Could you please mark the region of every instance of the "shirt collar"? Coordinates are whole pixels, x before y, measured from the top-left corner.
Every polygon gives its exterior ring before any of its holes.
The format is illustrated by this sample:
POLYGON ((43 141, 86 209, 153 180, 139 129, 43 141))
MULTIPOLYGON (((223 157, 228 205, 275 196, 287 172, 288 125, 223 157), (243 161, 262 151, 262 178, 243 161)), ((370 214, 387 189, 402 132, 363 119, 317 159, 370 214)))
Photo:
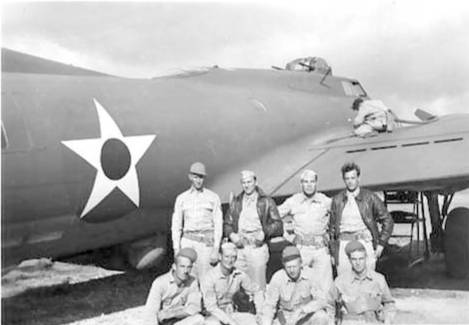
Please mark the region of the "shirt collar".
POLYGON ((345 193, 347 198, 357 198, 359 196, 360 192, 360 187, 358 187, 353 191, 351 192, 346 189, 346 193, 345 193))
POLYGON ((217 278, 219 278, 224 279, 228 277, 233 276, 233 277, 239 275, 241 272, 237 269, 235 267, 231 274, 227 275, 224 275, 221 269, 221 265, 219 264, 215 267, 217 274, 217 278))
POLYGON ((258 194, 257 191, 255 191, 250 195, 246 195, 246 193, 243 197, 243 200, 246 202, 252 203, 256 202, 258 198, 258 194))
POLYGON ((320 197, 319 192, 316 192, 313 196, 309 197, 303 192, 301 193, 302 203, 309 201, 313 202, 320 203, 322 202, 320 197))
POLYGON ((193 186, 191 186, 189 190, 191 194, 192 193, 202 193, 204 192, 204 188, 203 187, 199 190, 198 190, 193 186))
POLYGON ((176 279, 174 274, 174 270, 171 270, 169 273, 169 282, 172 284, 178 285, 178 283, 176 279))
POLYGON ((371 273, 369 269, 367 269, 362 277, 358 276, 355 272, 352 271, 352 282, 357 281, 362 282, 360 281, 367 280, 373 280, 372 274, 371 273))
POLYGON ((182 282, 178 284, 176 277, 174 275, 174 271, 173 269, 169 271, 169 283, 174 284, 178 286, 184 286, 191 281, 192 275, 189 275, 188 279, 187 280, 182 282))
POLYGON ((300 274, 299 278, 295 281, 292 280, 285 271, 285 274, 287 278, 288 282, 292 282, 292 283, 301 281, 302 280, 309 280, 309 276, 306 273, 303 268, 302 268, 300 272, 300 274))

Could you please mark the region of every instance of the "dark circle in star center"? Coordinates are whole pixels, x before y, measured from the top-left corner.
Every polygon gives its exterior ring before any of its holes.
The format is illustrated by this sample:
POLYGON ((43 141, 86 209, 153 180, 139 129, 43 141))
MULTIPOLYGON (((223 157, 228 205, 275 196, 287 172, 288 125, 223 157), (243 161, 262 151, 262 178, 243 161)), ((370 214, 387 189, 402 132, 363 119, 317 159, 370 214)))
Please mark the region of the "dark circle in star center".
POLYGON ((125 176, 128 171, 130 167, 131 161, 131 156, 129 151, 126 145, 121 140, 114 138, 109 139, 103 144, 101 152, 101 163, 104 173, 109 179, 114 180, 118 180, 125 176))

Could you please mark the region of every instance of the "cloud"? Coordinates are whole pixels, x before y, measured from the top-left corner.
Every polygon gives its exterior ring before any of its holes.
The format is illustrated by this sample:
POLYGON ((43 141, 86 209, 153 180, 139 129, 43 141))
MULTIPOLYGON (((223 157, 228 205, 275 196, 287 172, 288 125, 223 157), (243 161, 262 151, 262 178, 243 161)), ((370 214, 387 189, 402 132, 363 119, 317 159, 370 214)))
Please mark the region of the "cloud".
POLYGON ((60 61, 112 74, 131 77, 149 77, 192 67, 218 65, 224 67, 268 68, 272 65, 282 66, 294 58, 305 56, 320 56, 325 58, 333 68, 334 74, 358 78, 372 97, 379 98, 403 115, 411 115, 415 107, 435 109, 441 112, 459 111, 469 104, 466 88, 469 83, 469 39, 466 35, 469 28, 469 5, 456 1, 368 1, 364 0, 346 1, 331 0, 327 2, 290 1, 286 2, 209 2, 205 3, 119 2, 79 2, 19 3, 3 6, 2 28, 3 46, 60 61))

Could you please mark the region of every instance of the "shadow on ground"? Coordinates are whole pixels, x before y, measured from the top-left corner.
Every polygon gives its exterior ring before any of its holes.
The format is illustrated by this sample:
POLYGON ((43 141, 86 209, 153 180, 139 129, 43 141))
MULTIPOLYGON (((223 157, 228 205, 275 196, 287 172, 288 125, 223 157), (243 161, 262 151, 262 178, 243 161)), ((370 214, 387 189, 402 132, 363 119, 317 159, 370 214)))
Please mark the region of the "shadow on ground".
POLYGON ((17 296, 2 299, 2 324, 57 325, 94 317, 143 305, 152 282, 157 275, 168 270, 167 263, 162 263, 162 267, 153 270, 141 271, 128 271, 122 274, 75 284, 63 284, 50 287, 44 287, 29 290, 17 296))
POLYGON ((425 260, 423 257, 424 248, 421 242, 418 251, 415 242, 412 250, 412 254, 409 254, 409 244, 403 247, 393 246, 388 247, 385 256, 382 257, 377 265, 377 270, 385 275, 388 282, 391 288, 405 288, 426 289, 449 290, 462 290, 469 291, 469 278, 452 278, 447 274, 444 253, 430 254, 429 260, 425 260))

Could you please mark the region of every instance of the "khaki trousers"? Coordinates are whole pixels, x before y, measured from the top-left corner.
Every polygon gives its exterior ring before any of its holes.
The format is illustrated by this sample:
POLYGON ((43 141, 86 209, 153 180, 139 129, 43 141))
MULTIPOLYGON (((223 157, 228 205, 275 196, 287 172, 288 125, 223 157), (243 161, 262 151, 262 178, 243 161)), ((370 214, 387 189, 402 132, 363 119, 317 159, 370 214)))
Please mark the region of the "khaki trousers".
MULTIPOLYGON (((248 313, 241 313, 235 312, 231 314, 231 316, 238 324, 243 325, 255 325, 256 323, 256 319, 255 315, 248 313)), ((222 323, 214 316, 210 316, 205 319, 205 325, 222 325, 222 323)))
MULTIPOLYGON (((323 310, 320 310, 302 319, 295 324, 290 323, 289 324, 287 319, 287 325, 333 325, 334 323, 333 319, 323 310)), ((274 319, 273 325, 286 325, 281 323, 278 319, 274 319)))
POLYGON ((331 257, 326 247, 318 248, 311 246, 302 246, 298 245, 302 259, 303 265, 311 267, 314 271, 320 281, 321 287, 325 293, 328 293, 332 285, 333 281, 332 270, 331 257))
POLYGON ((182 237, 181 242, 181 248, 190 247, 194 249, 197 253, 197 259, 193 266, 192 270, 192 274, 200 280, 200 276, 206 275, 208 271, 213 268, 210 264, 210 256, 212 252, 213 247, 208 246, 204 243, 182 237))
POLYGON ((249 246, 245 246, 244 248, 238 250, 238 257, 236 263, 236 268, 247 273, 247 274, 254 282, 258 284, 262 291, 266 286, 266 273, 267 263, 269 259, 269 252, 268 247, 265 243, 262 247, 249 246))

